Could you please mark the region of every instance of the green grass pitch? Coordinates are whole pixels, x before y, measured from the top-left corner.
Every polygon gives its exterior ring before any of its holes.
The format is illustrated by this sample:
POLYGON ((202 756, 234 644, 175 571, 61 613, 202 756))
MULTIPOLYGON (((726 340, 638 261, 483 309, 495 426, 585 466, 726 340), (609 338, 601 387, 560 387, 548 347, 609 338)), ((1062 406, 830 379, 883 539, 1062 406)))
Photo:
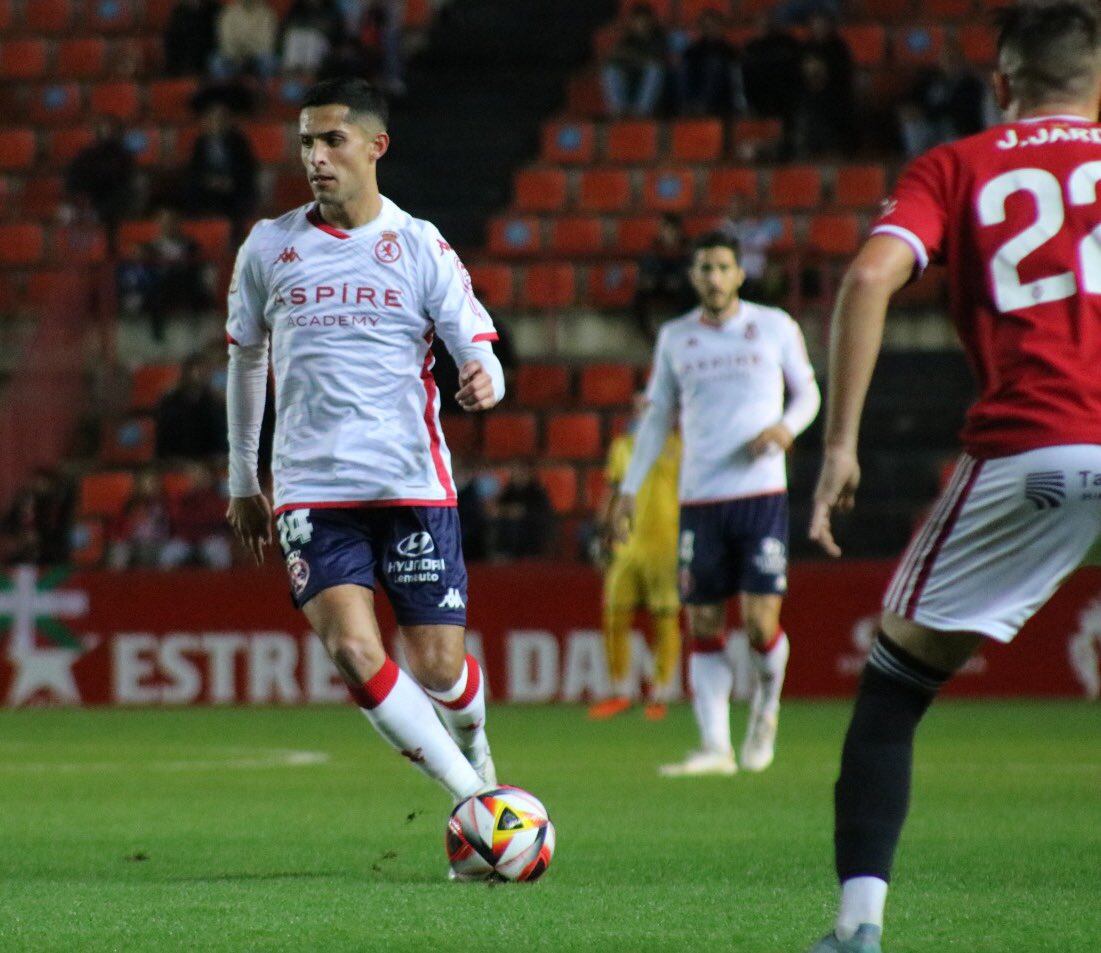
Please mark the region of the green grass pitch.
MULTIPOLYGON (((442 832, 449 807, 446 797, 382 744, 355 710, 30 711, 0 714, 0 951, 417 951, 678 951, 800 953, 830 924, 835 904, 831 867, 831 790, 847 703, 786 704, 777 764, 762 776, 664 781, 654 766, 679 756, 694 741, 690 712, 679 705, 664 724, 647 724, 637 712, 612 723, 590 724, 580 708, 496 708, 489 723, 502 780, 529 788, 547 803, 558 829, 558 851, 547 877, 535 885, 465 885, 446 882, 442 832)), ((1101 709, 1086 703, 939 703, 919 734, 913 808, 896 869, 885 946, 889 953, 1083 953, 1101 951, 1101 709)))

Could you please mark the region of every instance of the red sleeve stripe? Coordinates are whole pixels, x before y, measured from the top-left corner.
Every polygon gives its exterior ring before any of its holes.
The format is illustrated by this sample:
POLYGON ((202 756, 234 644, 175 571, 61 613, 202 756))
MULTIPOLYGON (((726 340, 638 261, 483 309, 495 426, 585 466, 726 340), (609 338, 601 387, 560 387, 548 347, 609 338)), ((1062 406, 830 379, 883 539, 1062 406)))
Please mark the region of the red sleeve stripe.
POLYGON ((235 345, 240 346, 238 341, 234 338, 227 332, 226 335, 226 341, 227 345, 235 345))
POLYGON ((483 341, 498 341, 499 339, 497 332, 485 332, 475 335, 472 340, 472 343, 477 343, 483 341))

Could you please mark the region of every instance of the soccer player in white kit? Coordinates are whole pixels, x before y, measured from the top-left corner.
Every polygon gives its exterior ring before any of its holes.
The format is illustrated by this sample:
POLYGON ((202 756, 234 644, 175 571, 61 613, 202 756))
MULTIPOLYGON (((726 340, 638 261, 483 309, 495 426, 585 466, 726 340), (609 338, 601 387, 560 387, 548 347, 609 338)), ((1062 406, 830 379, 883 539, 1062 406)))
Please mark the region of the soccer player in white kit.
POLYGON ((497 338, 491 320, 472 293, 468 274, 456 254, 432 224, 412 217, 379 193, 375 168, 389 146, 386 102, 362 79, 321 82, 307 93, 300 114, 301 155, 316 202, 256 224, 240 250, 228 297, 230 524, 258 561, 271 537, 273 511, 257 480, 257 454, 270 344, 277 402, 273 460, 275 518, 294 600, 325 645, 355 700, 382 737, 457 800, 497 781, 485 731, 485 695, 482 673, 464 647, 467 588, 449 454, 440 426, 431 352, 433 337, 439 333, 461 369, 458 402, 467 412, 491 409, 504 395, 503 373, 489 343, 497 338), (403 635, 412 679, 385 652, 374 612, 374 586, 385 588, 403 635))
MULTIPOLYGON (((1101 532, 1101 505, 1093 482, 1101 471, 1101 206, 1101 124, 1101 14, 1093 0, 1058 0, 1048 4, 1024 3, 1001 10, 995 92, 1007 121, 980 134, 935 148, 911 163, 842 283, 833 321, 827 435, 810 533, 832 556, 841 554, 830 528, 831 511, 851 509, 860 478, 856 447, 862 409, 881 341, 889 298, 932 260, 947 265, 952 319, 979 383, 979 398, 969 411, 962 436, 964 448, 951 483, 902 558, 884 599, 881 629, 862 676, 835 789, 835 856, 842 897, 835 927, 811 953, 879 953, 885 903, 893 860, 908 808, 914 734, 939 689, 987 638, 1006 644, 1090 552, 1101 532)), ((1060 946, 1053 926, 1052 950, 1060 946)))
POLYGON ((633 511, 634 498, 658 455, 678 412, 683 445, 680 485, 680 587, 690 634, 689 683, 702 745, 681 763, 661 767, 664 777, 735 773, 738 765, 731 741, 729 703, 734 674, 725 650, 725 607, 727 599, 737 594, 758 677, 740 760, 743 768, 761 772, 773 761, 782 686, 790 649, 779 618, 787 585, 788 514, 785 452, 816 416, 821 399, 799 325, 783 310, 740 300, 739 291, 745 276, 738 262, 738 242, 720 232, 698 238, 692 253, 690 277, 701 306, 663 326, 659 334, 647 393, 648 405, 638 429, 633 454, 622 484, 612 525, 624 527, 633 511))

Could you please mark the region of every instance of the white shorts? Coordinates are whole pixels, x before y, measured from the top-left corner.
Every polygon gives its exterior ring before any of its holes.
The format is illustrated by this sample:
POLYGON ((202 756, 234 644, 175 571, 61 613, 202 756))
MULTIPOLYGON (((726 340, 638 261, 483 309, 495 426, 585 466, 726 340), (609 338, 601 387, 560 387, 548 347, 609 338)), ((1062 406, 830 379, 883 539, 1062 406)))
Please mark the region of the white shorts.
POLYGON ((1101 535, 1101 445, 1050 446, 1007 457, 979 461, 963 453, 948 486, 928 519, 907 548, 884 598, 883 609, 936 631, 980 633, 1008 644, 1028 619, 1048 600, 1066 577, 1082 564, 1101 535))

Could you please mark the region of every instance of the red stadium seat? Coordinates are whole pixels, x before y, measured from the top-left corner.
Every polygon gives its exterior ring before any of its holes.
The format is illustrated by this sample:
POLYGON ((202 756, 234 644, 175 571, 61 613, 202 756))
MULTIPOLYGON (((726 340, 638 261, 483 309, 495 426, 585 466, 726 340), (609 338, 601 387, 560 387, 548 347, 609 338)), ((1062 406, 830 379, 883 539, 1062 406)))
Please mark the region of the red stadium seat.
POLYGON ((536 453, 537 431, 537 422, 534 414, 525 412, 499 412, 485 416, 482 444, 482 454, 487 461, 499 461, 531 456, 536 453))
POLYGON ((517 402, 521 407, 542 408, 559 406, 569 401, 571 397, 571 380, 569 368, 563 364, 523 364, 517 369, 515 385, 517 402))
POLYGON ((641 216, 625 217, 618 220, 616 226, 616 251, 621 254, 628 255, 638 255, 650 251, 658 236, 662 220, 656 215, 641 216))
POLYGON ((577 257, 599 255, 603 249, 603 224, 601 218, 594 216, 564 216, 552 220, 551 229, 551 251, 561 257, 577 257))
POLYGON ((811 251, 830 256, 848 256, 855 253, 862 237, 860 224, 856 216, 844 214, 824 214, 813 217, 808 225, 807 244, 811 251))
POLYGON ((672 141, 672 157, 674 161, 691 163, 712 162, 719 159, 723 151, 724 129, 722 122, 717 119, 690 119, 677 121, 673 126, 672 141))
POLYGON ((286 127, 281 123, 247 123, 242 125, 242 130, 248 138, 257 161, 264 164, 278 164, 289 158, 287 143, 286 127))
POLYGON ((964 19, 974 13, 974 0, 922 0, 922 13, 937 21, 954 20, 964 19))
POLYGON ((21 198, 21 208, 24 214, 34 218, 48 218, 55 214, 64 194, 64 181, 61 176, 37 175, 26 179, 21 198))
POLYGON ((9 80, 23 80, 36 79, 44 76, 46 72, 47 56, 47 43, 40 39, 23 39, 21 40, 11 40, 0 44, 0 79, 9 80))
POLYGON ((51 84, 34 90, 26 107, 27 118, 38 124, 59 124, 73 121, 82 115, 82 99, 80 86, 74 82, 65 84, 51 84))
POLYGON ((100 451, 100 460, 109 465, 136 465, 152 461, 155 447, 155 426, 152 417, 131 417, 105 426, 100 451))
POLYGON ((12 21, 12 0, 0 0, 0 31, 5 31, 10 28, 12 21))
POLYGON ((29 304, 35 307, 43 307, 56 301, 60 293, 59 288, 64 284, 66 277, 66 272, 62 270, 52 270, 50 271, 35 271, 28 278, 26 288, 26 299, 29 304))
POLYGON ((97 516, 107 518, 113 518, 119 515, 133 491, 134 481, 132 473, 124 470, 88 474, 83 477, 80 484, 79 517, 97 516))
POLYGON ((725 17, 729 17, 731 10, 731 5, 728 0, 680 0, 679 6, 680 20, 681 24, 688 27, 695 26, 703 12, 715 12, 725 17))
POLYGON ((592 466, 585 469, 582 482, 583 488, 583 507, 595 511, 603 501, 607 486, 604 466, 592 466))
POLYGON ((433 4, 427 0, 406 0, 404 7, 404 19, 402 25, 406 30, 422 30, 428 28, 433 15, 433 4))
POLYGON ((509 216, 494 219, 490 221, 488 246, 491 254, 509 257, 528 256, 538 253, 542 247, 540 222, 538 218, 527 216, 509 216))
POLYGON ((209 218, 185 221, 182 226, 184 232, 192 238, 199 246, 202 257, 212 261, 233 256, 236 250, 231 244, 231 226, 227 218, 209 218))
POLYGON ((121 81, 97 84, 91 88, 90 103, 94 115, 109 116, 128 121, 136 118, 141 110, 141 98, 139 86, 134 82, 121 81))
POLYGON ((529 266, 523 280, 521 302, 523 307, 542 310, 550 310, 570 307, 576 302, 577 280, 574 265, 566 263, 542 263, 529 266))
POLYGON ((144 26, 146 30, 160 34, 164 32, 173 10, 177 4, 177 0, 145 0, 144 7, 144 26))
POLYGON ((886 29, 881 24, 862 23, 842 26, 838 31, 849 47, 855 64, 864 67, 879 67, 885 62, 887 45, 886 29))
POLYGON ((451 413, 443 416, 442 423, 445 439, 448 447, 452 453, 465 456, 471 456, 479 452, 481 415, 462 413, 451 413))
POLYGON ((149 87, 149 112, 151 117, 159 121, 168 122, 186 122, 193 118, 191 102, 198 88, 198 82, 193 79, 172 79, 152 82, 149 87))
POLYGON ((623 309, 630 305, 636 294, 638 282, 638 266, 632 262, 616 262, 595 267, 590 270, 588 282, 588 300, 590 304, 599 308, 612 309, 623 309))
POLYGON ((54 230, 48 251, 53 261, 62 264, 100 264, 107 260, 106 237, 102 229, 87 226, 60 227, 54 230))
POLYGON ((36 224, 22 223, 14 224, 0 225, 0 264, 26 265, 41 261, 45 248, 45 238, 42 228, 36 224))
POLYGON ((567 201, 567 175, 562 169, 535 168, 523 170, 517 173, 515 179, 515 207, 521 212, 557 212, 565 208, 567 201))
POLYGON ((769 206, 780 209, 803 209, 816 207, 821 204, 822 179, 819 169, 815 166, 790 166, 777 169, 772 173, 769 188, 769 206))
POLYGON ((87 22, 81 25, 91 33, 119 33, 128 31, 134 24, 133 10, 128 0, 89 0, 87 22))
POLYGON ((631 207, 631 180, 629 174, 623 170, 593 169, 584 171, 581 175, 578 206, 583 211, 625 212, 631 207))
POLYGON ((572 121, 547 122, 542 129, 542 157, 547 162, 566 165, 586 165, 592 162, 595 154, 595 138, 593 126, 590 122, 572 121))
POLYGON ((49 137, 47 152, 51 163, 55 166, 65 166, 82 150, 94 142, 95 138, 94 132, 88 127, 74 127, 53 132, 49 137))
POLYGON ((132 376, 129 406, 131 410, 146 411, 154 409, 163 397, 177 385, 180 375, 179 365, 146 365, 136 369, 132 376))
POLYGON ((71 532, 70 559, 73 565, 82 569, 92 569, 100 566, 105 554, 105 533, 102 519, 90 518, 80 520, 74 523, 71 532))
POLYGON ((996 38, 993 32, 985 26, 965 26, 960 30, 959 37, 960 45, 963 55, 972 65, 983 67, 993 64, 997 56, 996 38))
POLYGON ((750 158, 757 152, 766 149, 774 150, 779 147, 783 133, 782 122, 777 119, 743 119, 735 122, 732 137, 733 148, 736 155, 747 153, 750 158))
POLYGON ((580 378, 580 401, 584 406, 600 408, 628 406, 631 402, 636 388, 635 370, 631 365, 602 363, 587 366, 582 370, 580 378))
POLYGON ((138 255, 142 246, 155 238, 158 230, 156 221, 152 219, 126 221, 121 223, 118 230, 118 240, 119 252, 125 257, 134 257, 138 255))
POLYGON ((928 24, 909 26, 896 32, 893 39, 893 50, 895 59, 898 63, 906 65, 931 65, 936 63, 940 55, 944 42, 944 31, 942 27, 928 24))
POLYGON ((537 468, 537 477, 546 491, 555 512, 561 514, 572 512, 578 506, 578 476, 576 468, 571 465, 559 464, 561 465, 544 465, 537 468))
POLYGON ((602 448, 600 417, 596 412, 564 412, 550 416, 546 429, 545 452, 551 458, 578 460, 589 460, 600 459, 602 448))
POLYGON ((735 195, 755 200, 758 193, 758 181, 756 169, 742 167, 725 167, 710 170, 707 177, 705 202, 708 208, 725 209, 735 195))
POLYGON ((642 164, 655 161, 658 156, 658 124, 652 120, 620 120, 612 123, 607 127, 604 155, 609 162, 624 164, 642 164))
POLYGON ((502 264, 482 264, 469 266, 473 290, 483 305, 490 309, 510 309, 514 304, 513 271, 510 266, 502 264))
POLYGON ((679 168, 651 170, 646 176, 644 192, 645 206, 648 210, 659 211, 686 211, 694 205, 695 195, 695 178, 691 171, 679 168))
POLYGON ((310 201, 312 196, 304 171, 300 167, 293 172, 281 172, 277 173, 272 191, 272 204, 279 212, 297 207, 310 201))
POLYGON ((686 234, 691 240, 703 234, 720 229, 728 219, 726 216, 712 213, 687 215, 683 220, 683 227, 686 234))
POLYGON ((33 164, 37 150, 37 140, 34 131, 30 129, 7 129, 0 131, 0 170, 8 171, 28 168, 33 164))
POLYGON ((886 169, 881 165, 854 165, 838 168, 834 190, 834 201, 840 206, 853 209, 874 207, 886 197, 887 192, 886 169))
POLYGON ((107 44, 102 38, 78 38, 59 41, 55 72, 58 79, 98 79, 105 73, 107 61, 107 44))
POLYGON ((62 32, 68 27, 72 13, 69 0, 27 0, 24 13, 25 23, 29 31, 37 34, 42 33, 57 33, 62 32))
POLYGON ((163 491, 171 503, 177 501, 184 495, 192 490, 195 486, 193 475, 187 471, 167 471, 162 474, 161 482, 163 491))

